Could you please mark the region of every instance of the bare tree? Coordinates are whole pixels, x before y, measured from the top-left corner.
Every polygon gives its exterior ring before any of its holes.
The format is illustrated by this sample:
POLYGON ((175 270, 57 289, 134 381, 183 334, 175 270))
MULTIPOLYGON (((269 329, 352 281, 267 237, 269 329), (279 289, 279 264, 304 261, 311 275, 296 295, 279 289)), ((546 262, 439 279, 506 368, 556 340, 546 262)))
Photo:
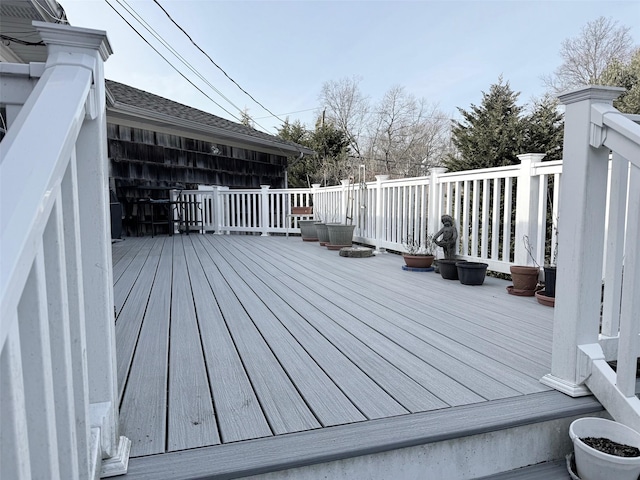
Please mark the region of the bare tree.
POLYGON ((368 157, 377 160, 377 165, 371 166, 379 173, 391 174, 402 177, 426 175, 431 167, 439 165, 449 143, 449 121, 435 105, 429 104, 423 99, 419 99, 408 93, 400 86, 396 86, 387 91, 374 113, 372 123, 368 157))
POLYGON ((368 98, 364 96, 360 90, 359 85, 361 78, 355 76, 351 78, 344 78, 336 81, 332 80, 324 83, 318 99, 323 107, 323 115, 326 115, 326 120, 330 122, 338 129, 345 133, 349 141, 349 145, 354 156, 361 157, 361 137, 366 128, 370 111, 368 98))
POLYGON ((620 26, 613 19, 602 17, 586 24, 578 37, 566 39, 562 42, 560 54, 564 62, 557 68, 553 74, 544 76, 542 80, 545 86, 556 93, 575 87, 600 83, 600 78, 610 64, 615 61, 625 64, 629 62, 633 51, 633 41, 630 33, 630 27, 620 26))

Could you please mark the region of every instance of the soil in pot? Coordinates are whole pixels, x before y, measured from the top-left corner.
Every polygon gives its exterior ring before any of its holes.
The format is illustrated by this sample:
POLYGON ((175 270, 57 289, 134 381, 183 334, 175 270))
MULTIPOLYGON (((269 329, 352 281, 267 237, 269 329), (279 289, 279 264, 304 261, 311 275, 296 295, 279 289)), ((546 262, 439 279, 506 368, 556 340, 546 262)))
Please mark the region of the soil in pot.
POLYGON ((639 448, 620 443, 614 441, 604 437, 583 437, 579 439, 587 445, 604 453, 621 457, 640 457, 640 450, 639 448))

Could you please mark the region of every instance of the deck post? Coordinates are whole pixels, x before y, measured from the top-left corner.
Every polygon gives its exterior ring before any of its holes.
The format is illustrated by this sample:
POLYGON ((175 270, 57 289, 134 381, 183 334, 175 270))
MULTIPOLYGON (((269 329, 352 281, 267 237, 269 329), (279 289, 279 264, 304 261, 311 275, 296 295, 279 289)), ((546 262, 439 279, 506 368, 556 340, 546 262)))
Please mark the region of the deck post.
POLYGON ((435 167, 430 169, 429 191, 428 208, 427 231, 428 234, 435 234, 440 228, 440 218, 443 213, 441 200, 439 176, 448 170, 444 167, 435 167))
POLYGON ((103 63, 112 52, 105 32, 37 22, 34 24, 48 48, 47 68, 59 65, 74 65, 92 69, 93 81, 85 107, 85 117, 76 142, 77 173, 79 208, 82 273, 86 335, 91 428, 100 428, 100 444, 102 451, 102 476, 123 474, 127 471, 130 443, 128 439, 119 435, 119 414, 116 369, 115 328, 110 223, 104 70, 103 63))
POLYGON ((261 190, 260 225, 262 232, 261 236, 269 236, 270 225, 269 216, 269 193, 270 185, 261 185, 261 190))
POLYGON ((606 200, 609 148, 595 148, 590 145, 592 131, 591 110, 593 103, 611 105, 620 92, 611 88, 591 86, 571 91, 559 96, 560 102, 566 106, 563 156, 564 160, 559 210, 559 217, 562 223, 562 230, 558 238, 557 281, 553 336, 551 373, 541 378, 543 383, 572 396, 587 395, 591 393, 583 383, 587 374, 579 346, 587 344, 596 344, 599 339, 599 331, 606 200))
POLYGON ((389 175, 376 175, 375 194, 376 201, 375 208, 375 248, 377 252, 383 251, 381 246, 383 235, 384 218, 383 209, 383 192, 382 183, 389 179, 389 175))
POLYGON ((341 212, 343 213, 338 213, 338 215, 344 215, 344 223, 347 224, 347 215, 349 210, 348 202, 350 201, 349 194, 350 185, 351 179, 342 179, 341 182, 341 212))
POLYGON ((223 230, 225 223, 225 214, 228 210, 228 197, 229 186, 220 186, 218 187, 214 187, 214 201, 215 223, 215 233, 221 235, 229 232, 223 230))
MULTIPOLYGON (((517 181, 516 218, 514 253, 514 264, 519 265, 535 265, 532 256, 537 250, 537 226, 540 177, 532 174, 534 165, 540 162, 546 154, 532 153, 517 155, 521 163, 517 181), (527 249, 531 249, 531 256, 527 249), (528 248, 526 243, 528 240, 528 248)), ((545 259, 535 259, 535 262, 543 262, 545 259)))

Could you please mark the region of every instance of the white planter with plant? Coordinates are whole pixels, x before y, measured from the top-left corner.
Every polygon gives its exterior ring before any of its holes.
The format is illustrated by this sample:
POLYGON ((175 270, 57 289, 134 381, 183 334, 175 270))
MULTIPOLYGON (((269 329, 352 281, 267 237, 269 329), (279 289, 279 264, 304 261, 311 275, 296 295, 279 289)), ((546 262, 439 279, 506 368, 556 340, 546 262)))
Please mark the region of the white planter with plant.
POLYGON ((581 480, 637 480, 640 474, 640 434, 634 430, 618 422, 594 417, 586 417, 573 421, 570 426, 569 435, 573 442, 577 472, 581 480), (639 456, 620 456, 635 454, 639 456))

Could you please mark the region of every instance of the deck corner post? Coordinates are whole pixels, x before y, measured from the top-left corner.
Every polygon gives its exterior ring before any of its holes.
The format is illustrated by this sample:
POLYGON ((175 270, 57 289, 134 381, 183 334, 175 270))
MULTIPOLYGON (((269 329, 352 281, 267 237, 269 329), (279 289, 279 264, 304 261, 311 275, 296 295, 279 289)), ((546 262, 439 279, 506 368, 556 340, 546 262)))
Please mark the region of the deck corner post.
POLYGON ((381 245, 383 237, 384 216, 383 207, 383 191, 382 182, 389 180, 389 175, 376 175, 375 192, 376 203, 375 204, 375 213, 374 217, 375 221, 375 248, 378 253, 382 251, 381 245))
POLYGON ((119 405, 117 383, 113 281, 109 197, 109 179, 106 132, 106 110, 104 70, 104 63, 112 52, 105 32, 59 25, 43 24, 35 21, 34 25, 47 45, 48 53, 47 68, 68 65, 92 69, 92 82, 85 105, 85 115, 76 140, 75 151, 77 162, 77 174, 80 234, 81 269, 86 339, 87 369, 90 423, 99 429, 102 466, 97 466, 100 471, 105 464, 113 463, 112 475, 127 473, 129 440, 119 434, 119 405))
POLYGON ((604 242, 604 234, 609 148, 595 148, 590 145, 592 122, 591 113, 593 104, 611 104, 621 91, 606 87, 590 86, 571 91, 559 96, 560 102, 566 106, 563 155, 564 161, 559 206, 559 217, 562 222, 562 232, 558 237, 557 282, 554 318, 551 373, 542 378, 542 382, 572 396, 584 395, 590 393, 584 385, 580 365, 581 354, 580 345, 597 344, 599 337, 600 307, 604 242))
POLYGON ((261 189, 260 194, 261 194, 260 217, 260 227, 262 231, 261 236, 270 236, 270 227, 269 214, 270 216, 269 207, 269 195, 270 185, 260 185, 261 189))
POLYGON ((434 167, 430 169, 428 208, 427 229, 427 233, 434 234, 440 229, 440 218, 443 213, 442 208, 440 189, 440 183, 439 176, 448 170, 444 167, 434 167))
MULTIPOLYGON (((518 265, 533 265, 534 261, 527 248, 530 248, 532 253, 537 251, 537 222, 539 199, 539 191, 540 177, 533 174, 533 168, 537 163, 541 162, 545 155, 540 153, 525 153, 517 156, 521 163, 517 179, 516 210, 515 240, 514 251, 514 263, 518 265), (525 244, 525 237, 528 237, 528 247, 525 244)), ((535 259, 536 263, 544 259, 535 259)))

